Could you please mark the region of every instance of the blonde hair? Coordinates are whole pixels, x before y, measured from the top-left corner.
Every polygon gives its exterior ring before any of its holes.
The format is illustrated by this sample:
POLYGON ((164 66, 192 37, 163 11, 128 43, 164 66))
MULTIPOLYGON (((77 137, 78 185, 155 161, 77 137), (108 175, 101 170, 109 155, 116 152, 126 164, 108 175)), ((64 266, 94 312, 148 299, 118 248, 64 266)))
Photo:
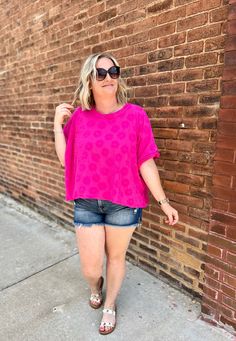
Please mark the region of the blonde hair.
MULTIPOLYGON (((90 110, 95 104, 95 102, 92 91, 90 88, 90 81, 96 79, 96 65, 97 61, 101 58, 108 58, 113 62, 115 66, 119 66, 117 60, 109 53, 97 53, 89 56, 85 61, 81 69, 79 81, 78 86, 74 94, 74 97, 72 103, 73 106, 78 98, 82 108, 82 110, 90 110)), ((119 76, 118 81, 118 86, 116 94, 117 102, 120 104, 125 104, 127 101, 127 87, 124 81, 119 76)))

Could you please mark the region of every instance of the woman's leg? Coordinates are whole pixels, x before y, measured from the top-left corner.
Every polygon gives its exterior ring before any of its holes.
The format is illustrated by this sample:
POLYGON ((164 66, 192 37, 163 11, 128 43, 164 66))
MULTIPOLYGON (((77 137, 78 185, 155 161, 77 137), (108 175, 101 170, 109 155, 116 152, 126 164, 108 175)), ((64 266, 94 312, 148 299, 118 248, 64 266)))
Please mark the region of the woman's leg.
POLYGON ((93 225, 92 227, 81 227, 76 229, 77 246, 79 251, 81 268, 82 273, 85 278, 88 282, 92 293, 94 294, 98 293, 99 289, 99 280, 102 274, 104 256, 105 254, 105 230, 104 226, 93 225))
MULTIPOLYGON (((125 259, 126 253, 130 240, 135 229, 135 227, 129 227, 123 228, 107 226, 105 228, 105 241, 107 258, 106 271, 106 298, 105 302, 104 307, 113 309, 115 306, 115 302, 123 281, 125 274, 126 269, 125 264, 125 259)), ((104 314, 102 321, 110 322, 114 323, 114 315, 104 314)), ((100 330, 104 330, 103 326, 100 330)), ((105 326, 106 330, 110 327, 106 327, 105 326)))

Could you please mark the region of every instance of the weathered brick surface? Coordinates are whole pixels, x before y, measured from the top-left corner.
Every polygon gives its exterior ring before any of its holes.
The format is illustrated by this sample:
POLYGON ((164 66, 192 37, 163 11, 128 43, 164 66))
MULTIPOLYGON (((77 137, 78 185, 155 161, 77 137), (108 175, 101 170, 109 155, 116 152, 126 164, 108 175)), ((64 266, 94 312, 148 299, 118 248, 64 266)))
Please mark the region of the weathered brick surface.
MULTIPOLYGON (((235 84, 236 80, 235 63, 236 50, 235 35, 236 34, 234 13, 236 12, 236 3, 231 1, 232 5, 229 6, 227 28, 227 33, 225 48, 225 61, 222 86, 221 91, 221 102, 218 120, 217 138, 212 181, 213 185, 212 191, 213 201, 208 239, 208 246, 207 251, 209 256, 205 272, 205 276, 206 280, 203 289, 204 294, 203 299, 202 312, 211 315, 211 319, 224 324, 228 324, 233 332, 236 328, 236 273, 235 269, 236 259, 236 216, 235 203, 236 193, 235 188, 236 162, 236 117, 235 113, 236 107, 235 94, 236 96, 235 84), (211 281, 214 276, 215 280, 211 281)), ((219 19, 219 13, 226 13, 219 10, 218 15, 216 11, 212 17, 215 21, 219 19)))
POLYGON ((118 58, 122 68, 122 74, 130 88, 129 100, 145 107, 151 120, 155 138, 163 156, 157 162, 166 193, 180 213, 180 223, 173 227, 166 226, 162 213, 150 194, 150 206, 144 210, 143 225, 134 234, 129 249, 128 258, 155 275, 163 276, 171 282, 200 297, 204 294, 204 311, 216 310, 220 302, 215 303, 221 296, 222 310, 216 316, 220 321, 234 325, 232 289, 235 274, 230 270, 235 259, 230 240, 234 238, 233 226, 225 224, 221 214, 215 224, 210 218, 210 210, 223 213, 228 217, 236 215, 236 205, 233 199, 236 186, 235 161, 236 138, 234 134, 235 124, 235 81, 236 77, 235 2, 216 0, 165 0, 157 1, 149 0, 119 1, 115 0, 64 2, 26 1, 20 6, 17 0, 1 4, 0 19, 2 26, 1 30, 0 113, 1 126, 0 143, 0 190, 58 220, 67 226, 72 225, 73 204, 64 202, 63 170, 56 157, 52 130, 55 106, 63 102, 71 102, 77 83, 81 63, 87 55, 93 52, 110 51, 118 58), (209 231, 213 237, 207 250, 207 235, 209 231), (207 260, 206 275, 207 281, 204 293, 204 269, 207 260), (213 172, 213 160, 216 142, 217 146, 213 172), (225 298, 219 294, 219 290, 223 292, 225 298))

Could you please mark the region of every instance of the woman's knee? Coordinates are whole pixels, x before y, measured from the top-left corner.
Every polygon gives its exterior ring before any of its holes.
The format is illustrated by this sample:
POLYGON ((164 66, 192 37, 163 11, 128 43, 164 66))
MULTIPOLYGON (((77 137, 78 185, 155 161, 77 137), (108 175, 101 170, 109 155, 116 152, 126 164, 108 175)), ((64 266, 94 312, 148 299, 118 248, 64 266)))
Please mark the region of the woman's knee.
POLYGON ((83 266, 81 270, 84 277, 87 278, 91 279, 95 279, 99 278, 102 274, 102 266, 95 266, 97 267, 91 266, 83 266))
POLYGON ((107 262, 108 262, 115 265, 121 265, 125 263, 125 258, 126 254, 124 253, 109 254, 108 252, 107 257, 107 262))

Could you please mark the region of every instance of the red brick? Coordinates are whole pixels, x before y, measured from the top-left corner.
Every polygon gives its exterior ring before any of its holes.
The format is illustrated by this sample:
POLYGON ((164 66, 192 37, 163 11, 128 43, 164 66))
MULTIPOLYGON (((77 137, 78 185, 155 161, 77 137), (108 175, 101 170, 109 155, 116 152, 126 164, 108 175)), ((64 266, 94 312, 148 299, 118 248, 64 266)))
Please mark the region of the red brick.
POLYGON ((148 7, 147 8, 147 12, 149 13, 153 13, 161 11, 166 10, 171 7, 172 3, 172 0, 163 0, 159 3, 157 3, 152 5, 148 7))
POLYGON ((221 99, 221 106, 222 108, 231 109, 236 109, 236 97, 234 96, 223 96, 221 99))
MULTIPOLYGON (((225 51, 229 51, 236 50, 236 39, 235 35, 234 35, 227 37, 225 44, 225 51)), ((230 70, 226 70, 226 74, 228 71, 230 70)), ((232 78, 232 75, 231 76, 232 78)))
POLYGON ((143 64, 147 62, 147 56, 146 54, 143 54, 139 55, 131 56, 127 58, 126 59, 126 66, 133 66, 143 64))
POLYGON ((226 21, 225 20, 227 19, 228 11, 228 6, 225 6, 221 7, 217 9, 210 12, 210 22, 226 21))
POLYGON ((230 202, 229 204, 229 208, 228 209, 229 213, 231 213, 236 214, 236 203, 234 202, 230 202))
POLYGON ((162 49, 164 50, 159 50, 154 52, 150 52, 148 55, 148 60, 149 62, 153 62, 159 60, 168 59, 172 57, 172 49, 162 49))
POLYGON ((205 43, 205 51, 207 52, 217 50, 222 50, 224 48, 225 44, 225 36, 220 36, 218 37, 214 37, 206 40, 205 43))
POLYGON ((211 80, 205 80, 201 81, 189 82, 187 85, 186 91, 189 92, 203 92, 217 90, 218 88, 218 80, 213 79, 211 80))
POLYGON ((199 96, 199 103, 207 104, 212 105, 210 104, 215 105, 216 105, 220 103, 220 92, 217 96, 217 94, 210 95, 212 94, 208 95, 203 95, 199 96))
POLYGON ((187 16, 200 12, 207 10, 216 8, 220 6, 221 2, 221 0, 210 0, 206 1, 204 0, 200 0, 189 4, 186 9, 186 12, 187 16))
POLYGON ((233 299, 225 295, 222 295, 222 302, 225 304, 229 307, 234 309, 235 311, 236 307, 236 303, 235 299, 233 299))
POLYGON ((167 73, 163 73, 150 75, 147 77, 147 84, 151 84, 166 83, 171 83, 172 79, 172 77, 171 72, 165 72, 167 73))
POLYGON ((192 106, 197 104, 197 96, 191 95, 182 95, 178 96, 170 96, 170 105, 173 106, 192 106))
POLYGON ((129 35, 131 36, 127 37, 127 41, 128 45, 131 45, 135 44, 143 42, 141 41, 146 41, 147 39, 146 32, 139 32, 141 33, 137 33, 133 35, 129 35))
POLYGON ((219 112, 219 121, 226 122, 234 122, 236 121, 235 110, 231 109, 221 109, 219 112))
POLYGON ((110 9, 104 12, 101 12, 98 16, 98 20, 99 22, 103 22, 116 16, 117 12, 116 8, 111 8, 113 9, 110 9))
POLYGON ((202 79, 203 77, 203 70, 199 69, 190 69, 186 70, 179 70, 173 71, 173 81, 177 82, 180 81, 188 81, 198 79, 202 79))
POLYGON ((201 13, 199 14, 194 16, 188 17, 184 19, 180 20, 177 21, 177 31, 181 31, 186 30, 200 26, 201 26, 207 23, 208 17, 207 13, 201 13))
POLYGON ((165 188, 168 190, 173 191, 179 193, 184 193, 188 192, 189 186, 185 184, 179 183, 168 181, 166 181, 168 180, 164 181, 165 188))
POLYGON ((191 236, 198 239, 203 241, 207 241, 207 238, 208 234, 206 232, 198 230, 194 230, 190 228, 189 229, 189 236, 191 236))
POLYGON ((175 45, 181 44, 185 42, 186 34, 186 32, 181 32, 179 33, 170 35, 163 37, 162 36, 159 40, 159 47, 162 48, 163 48, 175 45))
POLYGON ((218 127, 219 125, 218 133, 221 135, 225 135, 229 137, 231 136, 235 136, 236 128, 236 121, 235 123, 231 122, 219 122, 219 123, 218 127))
POLYGON ((229 7, 228 20, 232 20, 236 19, 236 5, 234 4, 230 6, 229 7))
POLYGON ((183 6, 179 8, 172 8, 171 10, 162 12, 163 13, 159 13, 157 17, 157 24, 159 25, 161 24, 170 22, 178 20, 181 18, 186 16, 186 11, 185 6, 183 6))
POLYGON ((223 305, 221 305, 220 309, 222 313, 222 315, 226 316, 232 319, 233 317, 233 312, 232 310, 227 308, 223 305))
POLYGON ((200 66, 207 65, 216 64, 217 62, 217 53, 213 52, 212 52, 201 55, 198 55, 186 57, 186 59, 185 64, 187 68, 200 66))
POLYGON ((213 185, 225 187, 230 187, 231 183, 231 177, 227 176, 218 175, 214 175, 213 178, 213 185))
POLYGON ((234 150, 236 147, 236 137, 220 136, 218 136, 217 143, 221 148, 229 149, 234 150))
POLYGON ((215 163, 215 169, 216 173, 221 174, 231 175, 236 175, 236 165, 234 164, 229 163, 225 162, 217 161, 215 163))
POLYGON ((146 97, 155 96, 157 93, 157 87, 155 86, 151 86, 147 87, 141 87, 135 88, 135 96, 138 97, 146 97))
POLYGON ((209 297, 213 299, 217 299, 218 297, 218 291, 215 290, 205 285, 204 286, 204 294, 209 297))
POLYGON ((174 59, 170 60, 160 61, 158 64, 158 71, 161 72, 174 70, 178 69, 182 69, 184 65, 184 58, 177 58, 179 59, 174 59))
POLYGON ((233 253, 227 252, 227 256, 226 256, 228 261, 233 264, 236 265, 236 253, 233 253))
POLYGON ((172 94, 184 93, 185 84, 167 84, 165 85, 159 85, 158 87, 158 91, 159 95, 172 94))
POLYGON ((157 46, 157 41, 153 40, 152 41, 144 42, 135 46, 134 53, 137 54, 138 54, 151 51, 156 50, 157 46))
POLYGON ((214 67, 211 67, 205 68, 204 74, 204 78, 209 79, 207 78, 212 78, 221 77, 223 73, 223 66, 221 65, 217 66, 216 64, 214 67))
POLYGON ((231 240, 235 242, 236 240, 236 218, 234 215, 234 223, 232 223, 232 225, 234 224, 234 226, 230 227, 227 227, 226 233, 226 237, 227 236, 229 240, 231 240))
MULTIPOLYGON (((226 238, 221 237, 223 236, 210 234, 208 238, 208 243, 213 245, 219 248, 226 249, 229 251, 231 251, 235 252, 235 244, 225 237, 226 238)), ((227 272, 227 270, 230 266, 227 262, 227 265, 225 269, 227 272)))
POLYGON ((174 33, 175 31, 175 23, 172 23, 168 24, 162 25, 158 27, 156 27, 154 28, 149 31, 148 37, 151 39, 158 38, 163 36, 167 36, 174 33))
POLYGON ((236 277, 232 277, 228 274, 224 273, 223 276, 223 282, 233 287, 234 289, 236 286, 236 277))
POLYGON ((226 227, 225 225, 221 225, 218 221, 212 221, 211 219, 210 227, 210 231, 219 235, 224 236, 226 235, 226 227))
POLYGON ((213 278, 217 280, 219 280, 220 276, 220 274, 219 270, 214 268, 211 264, 208 263, 206 266, 206 267, 205 271, 207 275, 211 276, 211 278, 213 278))
POLYGON ((229 51, 225 53, 225 59, 224 57, 225 62, 225 66, 229 67, 230 66, 235 67, 236 53, 236 51, 229 51))
POLYGON ((236 33, 236 19, 234 20, 228 21, 227 24, 227 30, 229 35, 235 35, 236 33))
POLYGON ((203 51, 204 43, 202 42, 192 42, 194 43, 190 43, 176 46, 174 49, 174 55, 176 56, 180 56, 185 55, 183 56, 199 53, 203 51))
POLYGON ((187 141, 171 140, 167 140, 166 143, 166 147, 169 149, 185 151, 191 151, 192 149, 192 141, 187 141))
POLYGON ((217 24, 207 25, 204 27, 196 28, 188 31, 187 36, 187 41, 189 42, 203 39, 211 37, 219 36, 221 32, 221 26, 218 22, 217 24))
POLYGON ((137 7, 137 2, 132 0, 128 1, 126 1, 126 2, 118 6, 118 14, 123 14, 127 12, 135 10, 137 7))

